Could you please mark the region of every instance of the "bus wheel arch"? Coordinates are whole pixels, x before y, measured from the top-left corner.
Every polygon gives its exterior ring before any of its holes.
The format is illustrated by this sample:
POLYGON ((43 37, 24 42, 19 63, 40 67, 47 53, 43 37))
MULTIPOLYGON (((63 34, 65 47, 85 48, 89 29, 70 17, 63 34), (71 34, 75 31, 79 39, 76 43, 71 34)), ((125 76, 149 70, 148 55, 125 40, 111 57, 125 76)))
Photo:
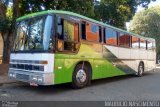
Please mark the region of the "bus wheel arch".
POLYGON ((72 76, 72 87, 75 88, 82 88, 86 86, 91 84, 92 74, 92 69, 91 64, 87 61, 81 61, 79 62, 75 65, 75 66, 72 76), (79 72, 85 73, 83 74, 86 75, 86 79, 84 83, 80 84, 79 83, 78 81, 77 83, 77 76, 79 72))

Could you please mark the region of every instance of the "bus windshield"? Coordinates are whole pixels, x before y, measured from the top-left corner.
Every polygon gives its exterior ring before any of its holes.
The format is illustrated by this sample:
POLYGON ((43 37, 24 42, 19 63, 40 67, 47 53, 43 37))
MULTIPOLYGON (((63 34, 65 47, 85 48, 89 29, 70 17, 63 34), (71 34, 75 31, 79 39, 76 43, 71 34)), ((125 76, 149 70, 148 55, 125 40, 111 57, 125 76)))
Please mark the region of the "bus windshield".
POLYGON ((45 51, 52 50, 53 48, 53 16, 49 15, 47 16, 41 16, 33 18, 31 18, 27 20, 23 20, 19 22, 17 22, 16 32, 17 30, 17 32, 14 44, 13 51, 17 52, 18 51, 45 51))

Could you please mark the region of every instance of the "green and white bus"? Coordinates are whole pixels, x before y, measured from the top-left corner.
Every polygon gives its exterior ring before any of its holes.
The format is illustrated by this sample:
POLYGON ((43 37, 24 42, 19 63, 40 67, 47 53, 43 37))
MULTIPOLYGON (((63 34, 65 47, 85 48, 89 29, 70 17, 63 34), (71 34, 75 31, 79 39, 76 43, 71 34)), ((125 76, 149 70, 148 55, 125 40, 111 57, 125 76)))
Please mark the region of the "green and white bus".
POLYGON ((138 35, 109 25, 89 18, 78 14, 66 11, 54 10, 50 10, 48 11, 38 12, 21 17, 17 19, 16 30, 17 32, 10 58, 9 77, 13 79, 29 83, 31 85, 52 85, 72 82, 74 88, 82 88, 90 84, 92 80, 116 76, 123 75, 134 74, 138 76, 142 76, 143 72, 152 71, 155 67, 156 56, 155 39, 144 37, 138 35))

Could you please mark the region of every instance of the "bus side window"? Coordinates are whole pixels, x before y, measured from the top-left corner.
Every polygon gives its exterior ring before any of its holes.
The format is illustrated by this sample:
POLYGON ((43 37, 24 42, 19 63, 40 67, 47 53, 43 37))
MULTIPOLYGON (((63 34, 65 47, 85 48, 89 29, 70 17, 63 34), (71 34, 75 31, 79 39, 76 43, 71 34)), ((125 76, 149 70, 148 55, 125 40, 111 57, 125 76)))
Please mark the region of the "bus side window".
POLYGON ((141 44, 139 42, 139 38, 132 36, 132 40, 131 44, 132 42, 131 47, 134 48, 139 48, 139 44, 141 44))
POLYGON ((142 49, 146 49, 146 41, 144 39, 140 39, 140 48, 142 49))
POLYGON ((152 42, 152 50, 155 50, 156 49, 156 45, 155 42, 152 42))
POLYGON ((117 35, 118 33, 114 30, 110 28, 105 28, 105 36, 106 44, 110 45, 117 46, 118 42, 117 35))
POLYGON ((58 37, 57 46, 58 44, 57 49, 57 50, 61 52, 65 51, 70 52, 76 52, 78 50, 79 44, 78 46, 79 42, 79 24, 77 23, 75 23, 71 21, 63 19, 62 18, 60 22, 58 19, 58 26, 57 31, 58 37), (62 24, 59 24, 60 23, 62 24))
POLYGON ((103 43, 106 43, 106 37, 105 34, 106 36, 105 28, 103 28, 103 43))
POLYGON ((58 17, 57 22, 58 26, 57 27, 57 31, 58 39, 64 40, 63 39, 63 24, 64 20, 62 18, 58 17))
POLYGON ((81 27, 82 35, 82 39, 86 39, 86 22, 82 22, 81 27))
POLYGON ((91 23, 87 22, 86 27, 86 40, 92 42, 99 42, 99 26, 95 24, 90 22, 91 23))
POLYGON ((102 41, 102 28, 103 27, 99 26, 99 43, 103 42, 102 41))
POLYGON ((119 39, 118 38, 119 42, 119 46, 129 48, 130 46, 130 35, 120 32, 119 39))
POLYGON ((63 39, 63 24, 64 20, 62 18, 58 17, 57 18, 57 39, 58 37, 57 46, 57 50, 59 51, 63 51, 64 50, 63 39))

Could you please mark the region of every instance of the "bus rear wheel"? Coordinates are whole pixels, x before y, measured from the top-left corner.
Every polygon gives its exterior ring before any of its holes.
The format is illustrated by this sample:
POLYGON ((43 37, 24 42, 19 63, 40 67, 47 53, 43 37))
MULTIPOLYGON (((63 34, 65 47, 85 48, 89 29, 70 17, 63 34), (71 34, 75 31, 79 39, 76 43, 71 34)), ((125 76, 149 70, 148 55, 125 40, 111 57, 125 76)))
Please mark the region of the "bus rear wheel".
POLYGON ((89 70, 87 66, 82 64, 78 64, 75 69, 73 73, 72 80, 72 87, 76 89, 79 89, 85 87, 89 82, 90 81, 89 76, 89 71, 88 73, 89 70))
POLYGON ((144 70, 144 66, 142 62, 141 62, 138 67, 138 71, 137 76, 140 77, 143 75, 144 70))

